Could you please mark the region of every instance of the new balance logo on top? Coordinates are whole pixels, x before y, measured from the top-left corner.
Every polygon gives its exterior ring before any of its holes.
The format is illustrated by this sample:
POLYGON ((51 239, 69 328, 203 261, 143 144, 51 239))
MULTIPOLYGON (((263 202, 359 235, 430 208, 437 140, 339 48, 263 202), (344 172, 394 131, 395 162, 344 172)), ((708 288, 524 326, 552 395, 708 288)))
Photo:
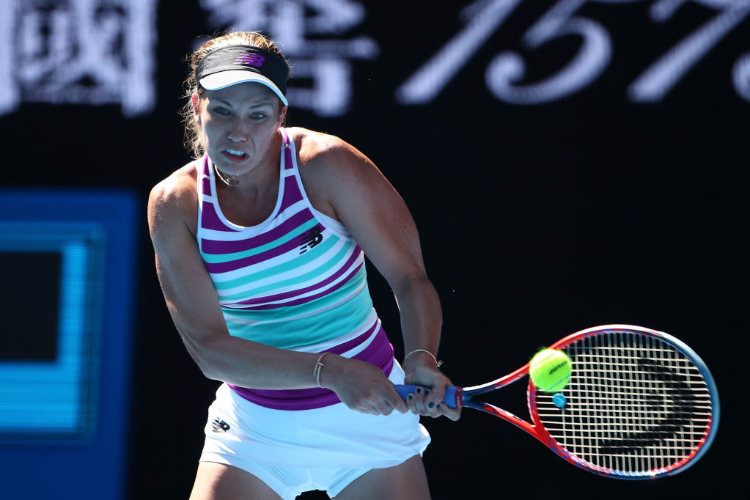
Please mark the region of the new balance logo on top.
POLYGON ((316 226, 311 229, 300 236, 300 254, 304 253, 309 249, 314 247, 319 244, 323 241, 323 237, 320 226, 316 226))

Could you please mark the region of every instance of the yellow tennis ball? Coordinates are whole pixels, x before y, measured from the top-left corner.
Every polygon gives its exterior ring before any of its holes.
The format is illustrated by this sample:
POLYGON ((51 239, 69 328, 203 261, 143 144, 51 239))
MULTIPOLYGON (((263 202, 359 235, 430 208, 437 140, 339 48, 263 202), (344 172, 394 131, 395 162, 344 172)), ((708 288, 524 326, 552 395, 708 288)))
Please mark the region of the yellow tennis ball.
POLYGON ((540 351, 531 359, 529 372, 531 379, 535 386, 540 390, 544 392, 557 392, 562 390, 567 384, 570 378, 572 367, 572 362, 568 356, 563 351, 547 348, 540 351))

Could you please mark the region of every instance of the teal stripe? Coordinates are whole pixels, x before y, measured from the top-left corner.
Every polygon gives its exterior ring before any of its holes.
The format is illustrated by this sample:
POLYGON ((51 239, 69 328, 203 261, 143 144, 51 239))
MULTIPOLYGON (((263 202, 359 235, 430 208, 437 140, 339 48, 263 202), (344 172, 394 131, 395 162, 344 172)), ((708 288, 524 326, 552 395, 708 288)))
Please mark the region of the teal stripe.
POLYGON ((314 218, 301 225, 294 230, 273 241, 255 248, 239 252, 223 254, 206 254, 202 252, 203 258, 206 263, 222 263, 237 260, 256 255, 282 245, 292 239, 297 238, 304 232, 320 223, 314 218))
MULTIPOLYGON (((335 308, 307 317, 279 323, 243 325, 232 322, 233 318, 256 319, 257 312, 225 310, 231 317, 226 320, 231 335, 279 348, 287 349, 324 342, 354 331, 365 323, 372 311, 372 301, 366 285, 355 297, 335 308)), ((323 308, 329 301, 330 295, 308 304, 283 308, 283 312, 280 316, 293 316, 308 311, 323 308)), ((265 320, 269 320, 269 311, 261 311, 260 316, 265 320)), ((338 296, 341 289, 331 295, 338 296)))
POLYGON ((274 282, 262 287, 247 289, 235 294, 230 295, 222 294, 221 291, 236 286, 240 286, 274 276, 280 276, 288 272, 304 267, 334 246, 338 238, 332 237, 314 248, 315 252, 309 251, 298 258, 263 271, 246 276, 224 283, 215 283, 220 299, 225 300, 245 299, 251 296, 258 296, 270 291, 275 291, 283 287, 299 284, 317 277, 325 273, 343 262, 344 257, 353 246, 353 244, 346 244, 330 259, 316 268, 300 276, 274 282), (228 282, 233 286, 227 286, 228 282))
POLYGON ((362 266, 358 272, 345 284, 340 288, 324 296, 306 303, 292 306, 286 306, 273 309, 261 310, 243 310, 228 308, 223 309, 228 313, 234 315, 242 315, 242 317, 253 321, 273 321, 286 319, 287 317, 311 313, 338 301, 362 284, 366 279, 366 273, 365 266, 362 266))
MULTIPOLYGON (((302 275, 287 279, 271 283, 265 286, 253 289, 243 291, 237 294, 227 296, 219 292, 220 300, 234 300, 247 298, 249 295, 256 296, 261 296, 269 292, 273 292, 268 295, 276 294, 279 289, 300 284, 325 274, 336 266, 340 266, 352 245, 344 245, 341 250, 325 263, 314 269, 302 275)), ((277 267, 284 268, 283 272, 297 269, 302 266, 290 265, 293 263, 287 263, 277 267)), ((270 275, 280 275, 279 271, 270 275)))

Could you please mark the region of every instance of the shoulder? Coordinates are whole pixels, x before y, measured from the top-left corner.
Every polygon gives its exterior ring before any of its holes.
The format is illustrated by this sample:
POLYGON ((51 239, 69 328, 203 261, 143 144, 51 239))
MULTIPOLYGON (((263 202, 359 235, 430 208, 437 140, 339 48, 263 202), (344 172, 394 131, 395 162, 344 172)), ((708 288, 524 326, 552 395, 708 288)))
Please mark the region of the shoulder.
POLYGON ((299 158, 304 166, 311 161, 319 160, 328 157, 337 153, 344 153, 353 147, 337 136, 304 128, 300 127, 295 127, 288 130, 295 143, 299 158))
POLYGON ((197 203, 198 199, 196 187, 197 183, 196 160, 180 168, 154 186, 150 192, 148 204, 148 213, 149 225, 152 232, 160 226, 174 222, 184 222, 194 233, 197 216, 197 203))
POLYGON ((304 181, 331 183, 335 184, 366 181, 369 176, 380 173, 371 160, 355 147, 339 137, 333 135, 302 128, 291 128, 290 132, 295 141, 298 154, 300 171, 304 181))
POLYGON ((308 130, 295 128, 290 131, 298 151, 300 174, 308 196, 315 208, 347 225, 351 231, 356 223, 351 216, 364 207, 373 207, 379 204, 401 204, 400 197, 393 187, 372 161, 352 145, 338 137, 308 130))

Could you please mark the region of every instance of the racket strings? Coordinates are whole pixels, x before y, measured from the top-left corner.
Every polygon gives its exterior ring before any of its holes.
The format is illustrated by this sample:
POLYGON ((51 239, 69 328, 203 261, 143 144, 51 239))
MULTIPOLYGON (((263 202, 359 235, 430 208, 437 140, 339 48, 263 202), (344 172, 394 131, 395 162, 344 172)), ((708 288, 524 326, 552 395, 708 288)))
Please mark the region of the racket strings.
POLYGON ((709 390, 700 372, 689 359, 670 345, 657 338, 626 332, 615 332, 582 339, 564 349, 573 361, 574 369, 569 383, 563 392, 568 403, 561 409, 554 405, 551 394, 537 393, 536 402, 540 420, 553 438, 564 448, 579 458, 596 466, 623 472, 639 473, 672 467, 696 452, 705 439, 711 424, 712 404, 709 390))

